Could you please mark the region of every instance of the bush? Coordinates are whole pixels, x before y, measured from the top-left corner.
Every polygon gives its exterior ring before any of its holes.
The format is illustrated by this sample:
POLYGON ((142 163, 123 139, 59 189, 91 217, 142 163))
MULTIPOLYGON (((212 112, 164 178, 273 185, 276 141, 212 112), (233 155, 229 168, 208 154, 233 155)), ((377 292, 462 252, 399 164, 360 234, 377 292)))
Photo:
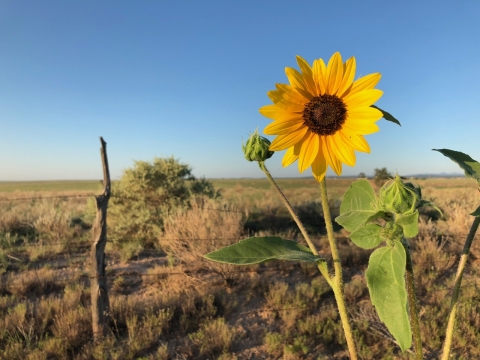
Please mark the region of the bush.
POLYGON ((394 177, 393 176, 392 174, 388 172, 387 167, 386 169, 385 167, 380 169, 376 168, 374 170, 374 181, 377 186, 381 186, 388 180, 394 177))
POLYGON ((204 196, 210 198, 217 198, 220 194, 214 190, 213 184, 205 179, 196 179, 192 174, 192 168, 171 157, 169 158, 154 158, 153 162, 141 161, 135 161, 133 168, 125 169, 120 180, 112 184, 112 195, 110 200, 107 219, 109 226, 109 238, 116 242, 135 239, 144 242, 153 242, 161 233, 166 219, 177 212, 190 207, 193 200, 197 197, 204 196))

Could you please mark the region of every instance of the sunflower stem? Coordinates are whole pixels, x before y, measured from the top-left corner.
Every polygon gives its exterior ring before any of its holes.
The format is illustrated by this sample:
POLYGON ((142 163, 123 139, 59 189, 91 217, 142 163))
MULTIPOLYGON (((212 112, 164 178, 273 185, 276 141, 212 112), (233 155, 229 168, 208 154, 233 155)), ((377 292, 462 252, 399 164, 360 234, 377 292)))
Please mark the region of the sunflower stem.
MULTIPOLYGON (((302 223, 289 201, 273 178, 267 168, 264 162, 258 162, 260 169, 263 171, 275 190, 284 203, 287 209, 296 223, 301 232, 305 239, 310 249, 314 255, 319 255, 319 253, 302 223)), ((326 266, 322 266, 321 264, 317 264, 318 268, 321 273, 325 278, 329 285, 333 288, 333 279, 330 275, 326 266)))
POLYGON ((410 313, 411 325, 414 343, 415 353, 415 360, 423 360, 423 353, 421 336, 420 329, 418 312, 417 299, 415 291, 413 268, 412 259, 411 260, 410 246, 405 238, 402 242, 406 255, 406 270, 405 277, 408 302, 410 313))
POLYGON ((445 338, 442 356, 441 360, 447 360, 449 359, 452 341, 456 318, 456 314, 458 305, 458 301, 463 274, 468 258, 471 246, 477 230, 479 226, 480 222, 480 217, 476 216, 472 224, 468 235, 463 248, 455 279, 451 302, 448 322, 446 332, 446 338, 445 338))
POLYGON ((331 285, 335 296, 346 339, 351 360, 357 360, 357 354, 354 340, 346 307, 344 298, 343 279, 342 268, 333 227, 329 206, 325 178, 320 183, 321 200, 326 228, 334 266, 334 277, 331 285))

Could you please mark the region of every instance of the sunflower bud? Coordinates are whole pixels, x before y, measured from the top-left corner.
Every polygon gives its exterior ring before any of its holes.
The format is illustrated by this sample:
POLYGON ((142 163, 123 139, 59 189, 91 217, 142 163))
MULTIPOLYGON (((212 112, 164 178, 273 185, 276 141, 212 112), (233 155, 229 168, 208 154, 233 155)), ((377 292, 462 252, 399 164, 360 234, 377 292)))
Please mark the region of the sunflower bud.
POLYGON ((274 152, 269 150, 270 141, 264 137, 263 137, 258 134, 258 130, 256 130, 255 133, 251 134, 245 145, 242 143, 242 148, 246 159, 249 161, 253 161, 262 162, 266 160, 272 156, 274 152))
POLYGON ((380 200, 386 210, 398 214, 408 214, 412 213, 416 210, 422 199, 421 190, 419 186, 409 182, 405 184, 397 173, 396 178, 383 185, 380 191, 380 200))

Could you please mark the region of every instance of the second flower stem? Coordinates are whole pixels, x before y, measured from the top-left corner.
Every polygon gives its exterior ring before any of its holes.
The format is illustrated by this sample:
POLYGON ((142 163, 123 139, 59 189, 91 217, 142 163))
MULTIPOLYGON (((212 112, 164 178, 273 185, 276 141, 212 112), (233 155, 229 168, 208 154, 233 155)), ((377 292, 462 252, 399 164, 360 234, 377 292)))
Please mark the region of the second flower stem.
POLYGON ((453 336, 454 329, 456 320, 456 314, 458 306, 458 301, 460 293, 460 288, 464 271, 468 258, 470 252, 470 248, 472 244, 476 232, 480 224, 480 217, 476 216, 472 224, 464 246, 458 267, 455 279, 448 322, 447 327, 446 336, 443 349, 442 360, 447 360, 450 358, 450 354, 453 336))

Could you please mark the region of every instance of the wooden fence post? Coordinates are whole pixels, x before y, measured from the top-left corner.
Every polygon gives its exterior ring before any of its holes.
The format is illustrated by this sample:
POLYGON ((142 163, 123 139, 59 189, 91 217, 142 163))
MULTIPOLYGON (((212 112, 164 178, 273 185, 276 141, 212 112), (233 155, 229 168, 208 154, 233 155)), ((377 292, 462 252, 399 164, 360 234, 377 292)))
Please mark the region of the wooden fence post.
POLYGON ((92 245, 90 258, 91 262, 91 274, 90 278, 92 317, 92 328, 95 341, 99 341, 106 335, 109 316, 109 300, 107 288, 107 280, 105 270, 105 254, 104 252, 107 239, 107 230, 106 221, 107 209, 111 191, 111 186, 107 155, 106 150, 106 143, 102 137, 100 137, 101 147, 101 156, 103 168, 103 194, 95 196, 96 202, 96 218, 92 230, 92 245))

